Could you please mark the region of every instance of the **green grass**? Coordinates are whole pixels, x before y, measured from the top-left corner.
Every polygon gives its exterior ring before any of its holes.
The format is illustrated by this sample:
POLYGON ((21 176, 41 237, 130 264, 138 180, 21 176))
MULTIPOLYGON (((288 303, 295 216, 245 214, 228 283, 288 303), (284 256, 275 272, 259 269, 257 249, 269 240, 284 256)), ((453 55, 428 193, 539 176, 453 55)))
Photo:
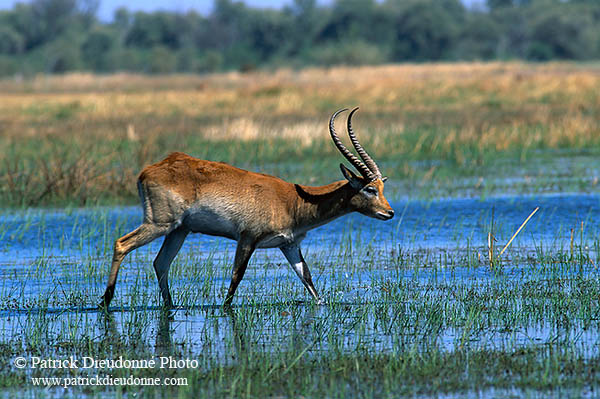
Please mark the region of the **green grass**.
MULTIPOLYGON (((492 268, 480 233, 490 231, 492 209, 473 222, 449 213, 432 223, 430 208, 424 207, 413 232, 402 223, 387 231, 375 224, 347 223, 333 235, 322 234, 303 251, 327 306, 315 306, 277 251, 257 251, 237 292, 232 313, 220 308, 229 282, 234 248, 225 241, 188 240, 170 270, 171 288, 175 302, 184 307, 170 317, 159 310, 160 297, 151 264, 161 242, 130 253, 122 267, 111 314, 94 310, 105 287, 114 239, 128 232, 142 213, 81 206, 138 204, 135 179, 141 169, 175 150, 279 176, 291 182, 318 185, 341 179, 338 164, 343 160, 327 136, 327 118, 336 108, 361 103, 355 126, 360 139, 388 177, 386 196, 390 199, 457 197, 596 191, 600 170, 596 68, 574 65, 458 64, 332 70, 231 77, 99 77, 51 79, 41 86, 0 82, 9 89, 0 104, 0 125, 6 129, 0 140, 0 324, 0 390, 1 396, 182 397, 394 397, 403 396, 496 397, 593 396, 599 385, 600 281, 597 276, 600 247, 594 216, 577 214, 578 225, 559 226, 551 243, 527 239, 530 224, 492 268), (198 360, 198 368, 85 370, 17 369, 12 363, 17 356, 50 358, 149 359, 163 357, 198 360), (187 385, 178 387, 87 387, 42 389, 32 386, 31 377, 90 377, 96 375, 187 378, 187 385), (447 246, 432 246, 429 236, 447 237, 447 246)), ((498 214, 493 221, 498 250, 516 229, 498 214)), ((546 217, 551 210, 541 209, 536 218, 546 217)), ((405 212, 396 208, 396 224, 405 212)))
MULTIPOLYGON (((0 204, 6 207, 108 205, 113 204, 136 204, 138 200, 135 181, 139 172, 145 165, 158 161, 172 151, 182 150, 198 158, 222 161, 247 169, 272 174, 296 183, 316 185, 342 179, 338 165, 343 159, 328 140, 318 140, 307 146, 295 140, 276 139, 245 141, 208 141, 191 134, 181 135, 163 136, 150 143, 129 142, 120 140, 100 140, 95 144, 72 139, 56 140, 41 147, 37 139, 21 139, 18 144, 4 141, 4 164, 0 166, 0 204)), ((441 148, 435 144, 436 138, 444 132, 419 130, 406 133, 401 140, 391 134, 379 133, 381 145, 365 144, 376 157, 382 172, 391 179, 386 188, 389 198, 429 198, 453 196, 483 196, 509 193, 518 194, 568 191, 588 191, 596 188, 600 172, 600 142, 585 143, 585 149, 552 150, 540 143, 537 149, 523 149, 517 144, 506 149, 500 154, 492 148, 479 148, 458 143, 448 148, 441 148)))
MULTIPOLYGON (((234 251, 220 239, 208 245, 194 240, 185 246, 171 268, 171 285, 175 301, 183 307, 171 318, 156 308, 161 303, 151 263, 158 245, 132 252, 123 265, 111 314, 91 310, 103 291, 113 239, 127 230, 129 213, 116 218, 103 210, 60 212, 57 217, 46 211, 12 213, 20 225, 10 243, 3 246, 4 253, 17 252, 21 241, 39 237, 39 255, 5 264, 5 283, 0 288, 0 363, 6 365, 0 372, 0 385, 4 396, 64 394, 63 388, 44 390, 32 386, 30 377, 133 377, 186 378, 188 385, 177 387, 76 387, 65 391, 71 394, 164 397, 195 395, 209 397, 386 397, 447 394, 457 396, 529 394, 535 396, 559 391, 575 395, 597 388, 600 357, 596 339, 600 323, 600 283, 594 270, 600 244, 592 232, 577 230, 573 242, 558 242, 554 246, 512 247, 494 270, 488 267, 484 248, 472 246, 458 233, 455 250, 420 249, 394 239, 375 241, 369 228, 349 225, 335 237, 335 246, 327 236, 307 247, 305 254, 327 306, 316 306, 309 301, 304 289, 273 250, 257 252, 239 289, 231 313, 222 309, 234 251), (148 359, 170 356, 178 360, 197 360, 197 368, 69 370, 15 368, 11 363, 16 356, 49 358, 148 359), (62 257, 54 255, 58 241, 62 257), (45 233, 50 225, 59 227, 45 233)), ((512 232, 500 219, 496 223, 499 239, 512 232)), ((422 232, 415 231, 405 236, 417 243, 422 232)), ((0 232, 14 225, 6 221, 0 232)))
POLYGON ((539 192, 584 191, 594 190, 598 183, 600 144, 598 112, 600 77, 596 65, 492 63, 488 64, 449 64, 393 65, 378 67, 320 69, 239 75, 179 76, 112 76, 68 75, 60 77, 42 77, 21 83, 0 79, 0 86, 6 88, 0 102, 0 207, 86 206, 137 203, 136 178, 142 167, 159 161, 172 151, 183 151, 199 158, 228 162, 240 167, 272 174, 297 183, 322 184, 341 178, 337 165, 343 160, 327 135, 328 118, 337 108, 361 106, 353 124, 361 141, 390 179, 389 189, 392 197, 422 198, 539 192))

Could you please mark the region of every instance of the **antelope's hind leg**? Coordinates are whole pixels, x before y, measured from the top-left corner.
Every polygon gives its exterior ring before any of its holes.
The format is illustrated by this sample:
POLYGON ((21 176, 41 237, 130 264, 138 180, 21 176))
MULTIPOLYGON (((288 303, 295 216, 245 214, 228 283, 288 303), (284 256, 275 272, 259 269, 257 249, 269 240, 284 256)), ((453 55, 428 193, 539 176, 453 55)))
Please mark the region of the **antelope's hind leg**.
POLYGON ((236 250, 231 282, 228 291, 224 304, 225 307, 230 307, 236 290, 244 275, 250 258, 256 247, 256 243, 248 238, 242 237, 238 242, 236 250))
POLYGON ((139 227, 133 231, 116 240, 114 246, 114 250, 111 269, 107 285, 106 290, 99 305, 102 308, 107 308, 111 301, 114 295, 117 277, 120 266, 125 256, 132 251, 150 242, 159 237, 168 233, 171 228, 171 224, 158 224, 144 223, 139 227))
POLYGON ((181 248, 182 245, 189 232, 188 228, 179 227, 167 235, 159 252, 154 261, 154 267, 157 277, 160 290, 165 307, 170 309, 174 307, 170 293, 168 283, 168 277, 170 266, 175 257, 181 248))
POLYGON ((318 294, 313 284, 310 271, 301 253, 300 247, 296 244, 281 246, 280 249, 298 276, 306 288, 318 304, 322 304, 323 303, 318 294))

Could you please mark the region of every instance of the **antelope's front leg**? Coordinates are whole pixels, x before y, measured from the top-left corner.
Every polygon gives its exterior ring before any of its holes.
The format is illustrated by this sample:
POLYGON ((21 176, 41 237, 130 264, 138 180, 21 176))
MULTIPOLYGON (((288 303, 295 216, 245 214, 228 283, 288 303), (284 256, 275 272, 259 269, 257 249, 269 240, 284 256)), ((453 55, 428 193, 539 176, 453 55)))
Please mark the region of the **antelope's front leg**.
POLYGON ((310 271, 301 253, 300 247, 296 244, 291 244, 280 247, 280 249, 298 276, 304 285, 319 305, 323 303, 318 294, 313 284, 310 271))

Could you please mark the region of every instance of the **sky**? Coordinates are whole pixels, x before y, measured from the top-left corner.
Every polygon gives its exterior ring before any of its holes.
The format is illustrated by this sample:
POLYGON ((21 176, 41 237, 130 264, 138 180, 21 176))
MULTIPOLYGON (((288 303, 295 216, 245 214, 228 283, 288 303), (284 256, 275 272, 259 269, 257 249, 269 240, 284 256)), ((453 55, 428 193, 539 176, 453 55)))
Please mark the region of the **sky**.
MULTIPOLYGON (((192 9, 204 14, 209 13, 212 8, 213 0, 100 0, 100 4, 98 12, 98 16, 102 21, 112 21, 113 11, 120 7, 125 7, 131 11, 146 11, 163 10, 183 12, 192 9)), ((261 7, 280 8, 286 5, 291 4, 293 0, 242 0, 248 5, 256 7, 261 7)), ((0 9, 11 9, 18 2, 29 2, 26 0, 0 0, 0 9)), ((318 4, 329 4, 334 0, 318 0, 318 4)))
MULTIPOLYGON (((98 11, 99 18, 106 21, 111 19, 113 14, 113 10, 120 7, 125 7, 133 11, 151 11, 159 9, 183 12, 193 9, 203 14, 209 13, 212 8, 213 0, 100 0, 100 7, 98 11)), ((293 0, 243 0, 248 6, 261 7, 280 8, 286 5, 291 4, 293 0)), ((332 0, 318 0, 318 4, 327 4, 332 2, 332 0)), ((13 0, 0 0, 0 3, 4 1, 15 1, 13 0)))
MULTIPOLYGON (((131 11, 149 11, 162 10, 184 12, 193 9, 201 13, 205 14, 209 13, 212 8, 213 0, 100 0, 100 4, 98 12, 98 17, 103 21, 111 21, 114 10, 120 7, 125 7, 131 11)), ((281 8, 285 5, 291 4, 293 0, 243 0, 247 5, 255 7, 281 8)), ((11 9, 18 2, 29 2, 26 0, 0 0, 0 9, 11 9)), ((335 0, 316 0, 320 4, 330 4, 335 0)), ((478 0, 464 0, 465 3, 471 3, 478 0)))

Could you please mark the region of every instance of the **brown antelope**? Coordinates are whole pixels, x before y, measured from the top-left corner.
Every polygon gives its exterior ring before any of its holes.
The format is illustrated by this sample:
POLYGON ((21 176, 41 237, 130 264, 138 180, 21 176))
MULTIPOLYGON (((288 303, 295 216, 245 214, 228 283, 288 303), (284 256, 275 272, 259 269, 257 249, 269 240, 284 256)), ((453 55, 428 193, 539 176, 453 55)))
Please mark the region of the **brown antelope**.
POLYGON ((336 146, 345 158, 361 173, 360 177, 340 163, 340 168, 345 179, 327 185, 314 187, 289 183, 273 176, 246 171, 224 163, 197 159, 180 152, 172 153, 162 161, 144 168, 138 179, 138 188, 144 210, 144 220, 140 227, 116 240, 108 284, 100 306, 107 308, 113 296, 120 264, 128 253, 165 234, 165 240, 154 262, 154 266, 165 307, 173 307, 168 284, 168 272, 172 262, 190 232, 226 237, 237 241, 232 277, 225 301, 226 306, 230 305, 237 287, 242 279, 251 256, 256 248, 279 248, 311 295, 320 304, 319 296, 313 284, 309 269, 301 254, 300 243, 308 231, 354 211, 382 220, 392 219, 394 213, 383 193, 385 179, 376 164, 359 143, 352 129, 351 119, 357 107, 348 116, 347 129, 351 141, 362 161, 345 147, 335 132, 334 123, 336 116, 347 109, 339 110, 332 115, 329 124, 329 131, 336 146))

